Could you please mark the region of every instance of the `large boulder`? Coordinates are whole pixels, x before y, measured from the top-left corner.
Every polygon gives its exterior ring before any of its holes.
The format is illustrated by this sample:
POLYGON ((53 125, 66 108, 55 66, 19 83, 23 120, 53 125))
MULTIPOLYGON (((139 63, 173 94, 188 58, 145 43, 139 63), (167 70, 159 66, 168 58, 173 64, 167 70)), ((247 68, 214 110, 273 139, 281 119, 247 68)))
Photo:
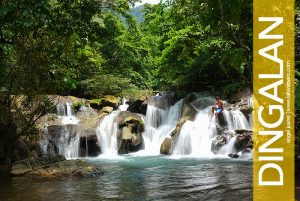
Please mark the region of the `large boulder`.
POLYGON ((211 150, 214 154, 218 154, 218 153, 221 148, 222 147, 228 143, 228 136, 227 138, 226 134, 222 134, 224 135, 219 135, 215 137, 215 138, 212 142, 211 146, 211 150))
POLYGON ((181 118, 183 118, 188 119, 192 121, 194 120, 197 113, 197 111, 193 105, 192 104, 196 99, 197 101, 197 96, 193 93, 189 94, 188 94, 186 98, 183 101, 183 103, 181 111, 181 118))
POLYGON ((146 115, 147 107, 148 102, 147 101, 146 99, 138 99, 140 100, 136 100, 130 101, 129 106, 127 110, 128 111, 133 113, 137 113, 141 114, 146 115))
POLYGON ((248 115, 252 113, 253 109, 253 108, 247 105, 242 105, 240 106, 240 110, 244 115, 244 116, 248 117, 248 115))
POLYGON ((126 111, 121 111, 116 118, 115 121, 118 125, 131 124, 135 123, 139 124, 143 124, 143 122, 142 117, 138 114, 133 113, 126 111))
POLYGON ((196 94, 192 93, 191 93, 187 95, 183 101, 182 107, 181 110, 181 116, 179 120, 176 125, 175 129, 172 131, 171 136, 170 138, 166 138, 161 145, 160 149, 160 153, 162 154, 166 154, 168 155, 172 153, 172 150, 177 140, 180 133, 182 127, 185 122, 189 120, 189 121, 193 121, 195 119, 197 112, 197 111, 193 105, 192 104, 193 102, 197 100, 197 98, 196 94))
POLYGON ((163 154, 167 155, 171 154, 172 146, 172 138, 165 138, 160 148, 160 153, 163 154))
POLYGON ((251 130, 247 130, 242 129, 238 130, 235 130, 236 136, 237 136, 235 144, 235 148, 236 152, 245 151, 248 149, 252 149, 253 147, 253 139, 252 141, 253 132, 251 130))
POLYGON ((98 175, 102 175, 103 173, 100 168, 81 160, 66 160, 63 156, 57 155, 56 156, 44 157, 32 159, 29 159, 18 161, 12 164, 11 173, 14 176, 30 175, 44 177, 59 177, 63 176, 68 177, 88 177, 98 175))
POLYGON ((110 95, 107 95, 102 98, 100 99, 89 100, 91 101, 89 102, 91 107, 98 110, 103 108, 104 107, 114 107, 112 108, 117 109, 120 103, 120 98, 118 98, 114 96, 110 95))
POLYGON ((96 130, 92 128, 84 128, 81 133, 80 137, 79 154, 80 157, 94 157, 98 156, 101 152, 100 142, 98 142, 97 133, 96 135, 96 130))
POLYGON ((157 108, 165 110, 169 108, 172 105, 176 103, 177 99, 177 98, 176 94, 172 92, 173 93, 158 93, 154 96, 149 97, 147 101, 148 104, 157 108))
POLYGON ((45 142, 46 147, 47 146, 43 152, 47 152, 43 155, 54 155, 59 154, 59 146, 62 144, 68 144, 73 138, 79 137, 80 142, 79 151, 79 156, 98 156, 101 151, 100 144, 97 137, 95 128, 85 127, 82 125, 68 124, 70 125, 52 125, 47 127, 45 131, 44 139, 39 142, 45 142))
POLYGON ((119 131, 117 141, 118 139, 118 153, 121 154, 125 154, 138 151, 142 149, 144 145, 142 136, 142 132, 144 132, 144 123, 140 115, 133 113, 125 111, 121 111, 118 115, 115 120, 119 127, 119 131))
POLYGON ((177 124, 174 130, 172 131, 171 136, 170 138, 165 138, 162 144, 161 143, 160 152, 161 154, 165 154, 168 155, 172 153, 172 150, 175 144, 180 133, 182 127, 187 120, 188 122, 188 117, 182 117, 177 123, 177 124))

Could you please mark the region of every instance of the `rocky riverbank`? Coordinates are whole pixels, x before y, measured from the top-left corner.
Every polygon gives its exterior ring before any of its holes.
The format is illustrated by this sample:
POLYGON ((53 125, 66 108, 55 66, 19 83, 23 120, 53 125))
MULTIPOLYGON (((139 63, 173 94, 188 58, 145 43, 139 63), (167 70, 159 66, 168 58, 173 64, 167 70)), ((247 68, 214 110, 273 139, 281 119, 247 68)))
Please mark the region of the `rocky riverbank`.
POLYGON ((66 160, 63 156, 57 155, 55 156, 51 156, 38 158, 34 158, 17 161, 13 163, 10 173, 14 176, 22 176, 26 175, 44 177, 62 177, 60 176, 69 177, 89 177, 93 176, 102 175, 103 173, 100 168, 93 165, 85 161, 79 160, 80 159, 74 160, 66 160))

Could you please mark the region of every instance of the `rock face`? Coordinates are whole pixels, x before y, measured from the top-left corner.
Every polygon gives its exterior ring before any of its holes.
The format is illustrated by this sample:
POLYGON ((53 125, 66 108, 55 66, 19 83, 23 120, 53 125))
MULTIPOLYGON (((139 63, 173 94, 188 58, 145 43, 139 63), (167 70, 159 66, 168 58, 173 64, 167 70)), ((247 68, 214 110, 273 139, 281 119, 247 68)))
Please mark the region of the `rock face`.
POLYGON ((192 94, 188 94, 187 96, 183 101, 183 103, 181 113, 181 118, 185 118, 190 120, 192 121, 194 120, 197 113, 197 110, 193 107, 191 103, 197 99, 197 96, 195 94, 191 93, 192 94))
POLYGON ((232 137, 236 136, 236 140, 234 145, 235 153, 233 153, 233 154, 243 151, 241 152, 246 153, 251 152, 253 146, 252 139, 252 131, 248 130, 244 130, 240 129, 242 130, 236 130, 232 132, 230 131, 226 131, 219 135, 212 141, 211 150, 216 155, 221 148, 222 147, 227 144, 232 137))
POLYGON ((48 141, 46 149, 46 153, 43 154, 52 156, 58 154, 59 154, 59 145, 62 144, 66 144, 76 137, 78 137, 80 141, 79 150, 79 156, 83 157, 86 156, 97 156, 101 153, 100 143, 98 143, 97 135, 96 134, 96 130, 93 128, 85 128, 85 127, 81 125, 70 124, 68 125, 52 125, 47 127, 47 131, 45 137, 47 142, 48 141))
POLYGON ((180 133, 181 128, 183 125, 188 119, 188 117, 182 117, 178 122, 175 129, 173 130, 171 134, 171 138, 165 138, 165 139, 162 144, 160 148, 160 153, 163 154, 170 155, 175 144, 180 133))
POLYGON ((121 154, 126 154, 131 152, 135 152, 143 148, 144 144, 143 142, 142 133, 144 130, 144 124, 140 116, 131 112, 123 111, 124 112, 120 112, 115 121, 119 126, 119 131, 117 141, 118 139, 118 153, 121 154))
POLYGON ((98 110, 103 108, 104 107, 111 107, 115 109, 117 109, 119 104, 120 104, 120 98, 114 97, 116 96, 107 95, 103 97, 103 98, 90 101, 90 106, 93 108, 98 110))
POLYGON ((79 154, 80 157, 94 157, 98 156, 101 152, 101 149, 100 144, 97 137, 96 130, 92 128, 84 128, 82 132, 80 137, 79 154))
POLYGON ((62 176, 71 177, 87 177, 101 175, 104 173, 99 168, 84 161, 80 160, 66 160, 63 156, 57 155, 55 156, 38 158, 34 159, 29 159, 18 161, 12 164, 11 174, 14 176, 28 175, 32 175, 44 177, 58 177, 62 176))
POLYGON ((157 108, 164 109, 164 110, 168 108, 171 105, 175 104, 177 98, 175 93, 159 93, 155 96, 152 96, 147 100, 148 104, 157 108))
POLYGON ((225 135, 218 135, 212 142, 211 147, 211 151, 215 154, 219 153, 218 152, 221 148, 222 147, 228 143, 228 137, 225 135))
POLYGON ((139 99, 141 100, 137 100, 131 101, 127 110, 128 111, 133 113, 137 113, 141 114, 146 115, 147 108, 147 104, 148 104, 146 99, 139 99))
POLYGON ((253 132, 249 130, 235 130, 236 135, 237 133, 237 138, 235 144, 236 153, 237 152, 241 152, 239 151, 247 152, 247 149, 252 149, 253 147, 253 142, 252 140, 253 132))
POLYGON ((162 144, 160 148, 160 153, 163 154, 167 155, 171 154, 172 142, 172 138, 165 138, 165 139, 162 144))

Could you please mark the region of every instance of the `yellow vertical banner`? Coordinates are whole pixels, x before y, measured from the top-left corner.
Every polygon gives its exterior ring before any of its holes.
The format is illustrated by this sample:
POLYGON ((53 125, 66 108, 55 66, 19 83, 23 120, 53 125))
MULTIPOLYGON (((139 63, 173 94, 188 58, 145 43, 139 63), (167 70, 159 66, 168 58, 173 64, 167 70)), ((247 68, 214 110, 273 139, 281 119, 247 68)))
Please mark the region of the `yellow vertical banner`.
POLYGON ((254 0, 253 5, 253 39, 254 43, 253 50, 253 98, 254 102, 253 129, 254 133, 253 142, 254 147, 253 156, 253 200, 258 201, 291 201, 295 199, 294 190, 294 0, 254 0))

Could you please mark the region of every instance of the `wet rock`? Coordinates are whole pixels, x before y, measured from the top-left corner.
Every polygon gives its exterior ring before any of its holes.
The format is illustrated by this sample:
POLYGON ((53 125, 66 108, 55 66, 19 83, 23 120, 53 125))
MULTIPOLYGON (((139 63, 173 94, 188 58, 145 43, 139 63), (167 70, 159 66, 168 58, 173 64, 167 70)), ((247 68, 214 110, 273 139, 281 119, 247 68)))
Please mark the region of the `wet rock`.
POLYGON ((148 102, 147 103, 146 99, 139 99, 141 100, 137 100, 131 101, 127 110, 128 111, 133 113, 137 113, 141 114, 146 115, 147 108, 148 102))
POLYGON ((74 138, 78 132, 79 133, 81 131, 82 127, 81 125, 73 124, 69 124, 67 125, 51 125, 47 127, 48 132, 48 136, 52 138, 50 139, 57 139, 61 137, 61 135, 67 132, 68 132, 69 136, 69 138, 74 138))
POLYGON ((163 142, 160 148, 160 153, 168 155, 172 153, 172 149, 174 146, 180 133, 180 131, 183 125, 187 120, 188 122, 188 117, 182 117, 177 123, 176 128, 172 131, 171 136, 171 138, 166 138, 163 142))
POLYGON ((228 136, 227 138, 226 134, 222 134, 224 135, 218 135, 212 142, 211 147, 211 151, 215 154, 217 154, 221 148, 222 147, 228 143, 228 136))
POLYGON ((240 107, 240 110, 244 115, 245 116, 247 117, 253 110, 253 108, 246 105, 244 105, 240 107))
POLYGON ((234 158, 239 158, 239 155, 235 153, 231 153, 227 155, 229 156, 227 157, 234 158))
POLYGON ((98 156, 101 152, 101 149, 100 144, 97 137, 96 130, 92 128, 84 128, 80 136, 79 155, 81 157, 94 157, 98 156))
POLYGON ((165 154, 167 155, 171 154, 171 150, 172 142, 171 138, 165 138, 165 139, 162 144, 160 148, 160 152, 161 154, 165 154))
POLYGON ((111 107, 115 109, 117 109, 119 104, 120 104, 120 98, 118 98, 114 96, 110 95, 107 95, 103 97, 104 98, 90 100, 89 103, 92 108, 99 110, 105 107, 111 107))
POLYGON ((102 108, 107 106, 110 107, 114 107, 112 108, 116 109, 120 103, 120 98, 114 97, 116 96, 107 95, 102 98, 101 99, 99 103, 99 104, 101 107, 102 108))
POLYGON ((121 111, 118 115, 115 120, 115 121, 119 126, 119 131, 117 141, 118 139, 118 153, 121 154, 125 154, 138 151, 143 148, 144 144, 143 142, 142 133, 144 130, 144 123, 140 115, 133 113, 125 111, 121 111))
POLYGON ((197 99, 197 96, 194 94, 188 94, 186 98, 183 101, 183 103, 181 111, 181 118, 186 118, 192 121, 194 120, 197 113, 197 110, 193 107, 191 103, 197 99))
POLYGON ((112 112, 113 111, 113 107, 105 106, 107 107, 103 107, 102 110, 103 113, 108 113, 108 114, 112 112))
POLYGON ((46 155, 54 155, 59 154, 59 150, 58 148, 60 144, 67 144, 73 139, 77 137, 79 137, 79 144, 80 142, 79 151, 79 156, 83 157, 86 156, 91 156, 91 157, 99 155, 101 151, 100 142, 99 144, 96 132, 96 128, 87 128, 81 125, 75 125, 71 124, 73 125, 52 125, 48 127, 45 137, 47 142, 46 149, 47 152, 46 155))
POLYGON ((115 120, 116 123, 122 127, 124 126, 122 125, 131 124, 143 124, 143 121, 140 115, 126 111, 123 111, 119 113, 115 120))
POLYGON ((223 112, 215 114, 216 116, 218 126, 222 128, 221 129, 226 127, 227 126, 223 112))
POLYGON ((249 130, 245 130, 241 129, 239 130, 235 130, 235 131, 237 135, 236 141, 234 146, 236 151, 239 152, 244 150, 248 148, 252 149, 253 143, 252 139, 253 133, 253 132, 249 130))
POLYGON ((13 163, 11 173, 13 176, 30 175, 38 176, 43 177, 59 177, 63 176, 68 177, 88 177, 98 175, 102 175, 103 173, 100 168, 90 164, 87 162, 80 160, 67 160, 62 156, 57 155, 57 156, 37 158, 35 159, 29 159, 13 163))
POLYGON ((159 93, 155 96, 153 96, 149 97, 147 101, 149 105, 153 106, 157 108, 165 110, 169 108, 170 106, 175 104, 177 100, 176 94, 174 93, 159 93))

